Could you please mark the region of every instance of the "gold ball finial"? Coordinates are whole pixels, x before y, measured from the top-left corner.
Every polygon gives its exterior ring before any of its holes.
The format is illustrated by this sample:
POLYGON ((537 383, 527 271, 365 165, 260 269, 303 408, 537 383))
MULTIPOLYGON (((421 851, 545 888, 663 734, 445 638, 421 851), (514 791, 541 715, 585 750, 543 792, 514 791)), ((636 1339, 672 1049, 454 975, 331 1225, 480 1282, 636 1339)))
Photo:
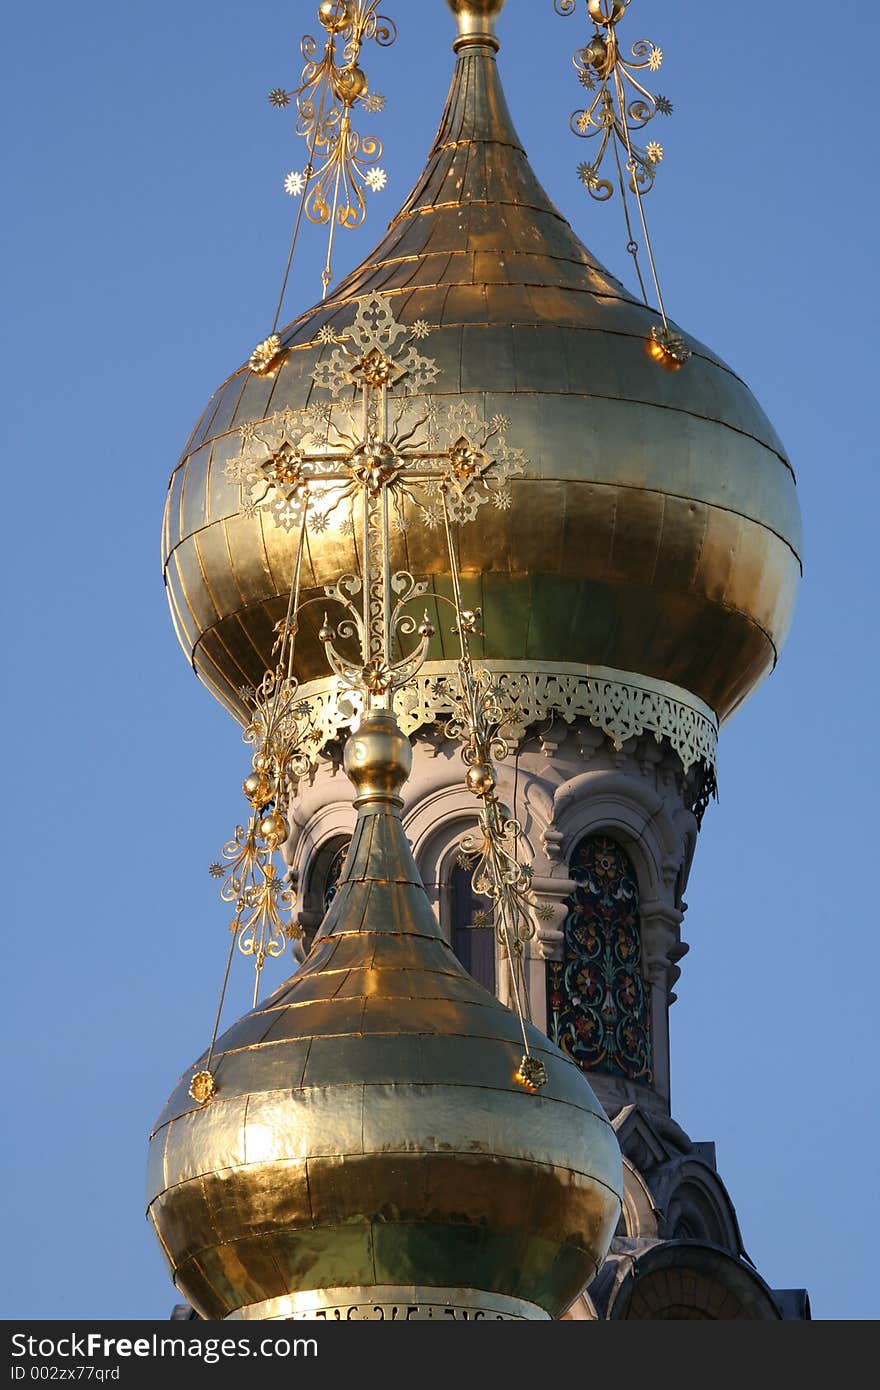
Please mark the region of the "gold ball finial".
POLYGON ((387 712, 373 711, 364 716, 357 731, 350 736, 344 750, 344 770, 358 791, 354 806, 359 807, 369 801, 389 801, 398 806, 402 805, 399 793, 409 776, 412 768, 412 748, 410 742, 401 732, 394 716, 387 712))
POLYGON ((363 70, 355 65, 340 70, 338 77, 338 86, 341 97, 351 105, 368 91, 368 80, 363 70))
POLYGON ((274 852, 288 839, 290 832, 290 827, 285 817, 277 810, 271 812, 262 818, 260 825, 260 833, 268 848, 274 852))
POLYGON ((482 798, 494 790, 496 783, 496 778, 492 767, 487 763, 477 763, 469 767, 466 776, 467 787, 474 795, 482 798))
POLYGON ((333 34, 338 33, 350 26, 352 17, 348 0, 323 0, 318 9, 318 19, 327 32, 333 34))
POLYGON ((505 0, 447 0, 448 5, 456 17, 458 25, 458 36, 453 45, 454 51, 458 52, 461 48, 474 45, 487 46, 495 51, 500 47, 495 32, 495 21, 504 6, 505 0))
POLYGON ((258 809, 265 805, 272 797, 272 789, 262 770, 248 774, 243 784, 243 792, 254 808, 258 809))

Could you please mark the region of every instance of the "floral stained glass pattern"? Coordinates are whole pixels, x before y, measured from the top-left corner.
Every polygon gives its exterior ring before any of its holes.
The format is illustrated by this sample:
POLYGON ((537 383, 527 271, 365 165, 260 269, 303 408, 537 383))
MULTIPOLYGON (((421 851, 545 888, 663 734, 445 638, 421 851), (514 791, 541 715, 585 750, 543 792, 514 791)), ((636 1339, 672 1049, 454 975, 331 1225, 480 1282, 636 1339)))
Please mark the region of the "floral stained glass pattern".
POLYGON ((548 1016, 550 1038, 585 1071, 599 1071, 651 1084, 653 1078, 647 990, 640 971, 641 953, 638 886, 631 861, 620 845, 606 835, 593 835, 581 842, 571 860, 570 875, 577 885, 567 901, 562 961, 548 963, 548 1016))

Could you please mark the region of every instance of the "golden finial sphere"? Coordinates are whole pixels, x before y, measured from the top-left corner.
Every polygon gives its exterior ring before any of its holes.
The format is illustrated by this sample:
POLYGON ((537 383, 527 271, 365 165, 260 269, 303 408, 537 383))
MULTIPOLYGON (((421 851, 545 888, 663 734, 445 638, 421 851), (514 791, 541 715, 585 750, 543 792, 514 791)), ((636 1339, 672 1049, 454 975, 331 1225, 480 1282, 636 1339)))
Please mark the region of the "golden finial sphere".
POLYGON ((357 733, 347 741, 344 752, 344 769, 357 791, 356 805, 368 800, 396 797, 409 776, 412 766, 412 748, 410 742, 401 732, 395 720, 388 714, 375 711, 363 719, 357 733))
POLYGON ((479 797, 485 796, 495 788, 496 782, 495 775, 491 766, 485 763, 476 763, 468 769, 466 776, 466 782, 469 790, 475 795, 479 797))
POLYGON ((622 17, 626 9, 627 0, 588 0, 588 11, 591 18, 596 24, 611 26, 617 23, 622 17))
POLYGON ((260 824, 260 833, 264 841, 270 850, 276 850, 286 841, 290 833, 290 829, 286 818, 276 810, 263 817, 260 824))
POLYGON ((338 76, 338 83, 342 97, 348 102, 352 103, 365 94, 368 88, 368 80, 363 70, 357 66, 351 66, 341 70, 338 76))
POLYGON ((243 784, 243 793, 253 806, 258 807, 266 804, 271 798, 271 789, 267 780, 261 772, 252 772, 245 780, 243 784))
POLYGON ((323 0, 318 9, 318 19, 322 26, 331 34, 339 33, 350 26, 352 17, 349 0, 323 0))
POLYGON ((605 67, 608 56, 608 43, 602 36, 597 34, 581 52, 580 57, 585 67, 590 66, 598 71, 605 67))

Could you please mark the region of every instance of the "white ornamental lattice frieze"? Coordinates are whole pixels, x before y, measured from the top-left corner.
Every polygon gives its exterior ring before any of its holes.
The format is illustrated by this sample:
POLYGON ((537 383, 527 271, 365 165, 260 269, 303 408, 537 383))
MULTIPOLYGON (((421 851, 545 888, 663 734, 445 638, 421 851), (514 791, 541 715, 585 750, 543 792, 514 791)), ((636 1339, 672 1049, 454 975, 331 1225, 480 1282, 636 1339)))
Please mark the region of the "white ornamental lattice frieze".
MULTIPOLYGON (((685 772, 698 763, 715 770, 718 730, 710 711, 693 703, 681 692, 683 698, 652 684, 622 679, 603 673, 509 670, 487 662, 501 704, 508 716, 501 732, 511 741, 520 741, 529 727, 555 714, 569 725, 581 717, 603 732, 618 751, 628 739, 648 734, 660 741, 665 739, 678 756, 685 772)), ((395 695, 395 708, 401 728, 407 735, 451 716, 455 674, 440 669, 424 671, 395 695)), ((350 726, 360 715, 359 700, 336 681, 325 681, 302 690, 312 707, 315 739, 328 742, 350 726)))

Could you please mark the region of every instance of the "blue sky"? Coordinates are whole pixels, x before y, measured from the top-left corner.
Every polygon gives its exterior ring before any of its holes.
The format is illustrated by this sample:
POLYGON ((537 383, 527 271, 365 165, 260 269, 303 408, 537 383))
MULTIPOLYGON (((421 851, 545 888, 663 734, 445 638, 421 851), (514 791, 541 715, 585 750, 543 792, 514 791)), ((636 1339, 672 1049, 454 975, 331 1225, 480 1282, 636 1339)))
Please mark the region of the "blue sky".
MULTIPOLYGON (((175 643, 158 565, 166 479, 207 396, 269 329, 293 212, 280 183, 304 162, 289 120, 265 102, 269 87, 296 85, 299 35, 312 26, 313 4, 272 1, 14 6, 5 24, 6 215, 2 219, 5 545, 7 901, 3 1015, 7 1136, 0 1161, 4 1240, 2 1307, 6 1318, 165 1317, 175 1297, 142 1214, 146 1136, 169 1090, 207 1038, 226 946, 226 919, 206 870, 238 814, 245 757, 236 728, 197 683, 175 643)), ((687 955, 672 1017, 673 1114, 696 1140, 714 1139, 750 1255, 772 1286, 808 1286, 817 1318, 876 1318, 879 1308, 869 1243, 879 1214, 870 1158, 877 1146, 877 980, 875 795, 880 778, 871 711, 877 706, 877 203, 868 66, 880 36, 875 6, 853 6, 833 25, 817 0, 781 0, 748 17, 739 6, 634 0, 626 25, 665 50, 661 89, 676 106, 661 135, 667 152, 649 208, 669 314, 726 358, 752 386, 786 443, 796 468, 805 520, 806 571, 793 632, 776 673, 722 734, 720 803, 708 811, 687 896, 687 955)), ((500 62, 518 129, 546 187, 592 250, 629 283, 619 208, 592 204, 574 176, 583 149, 566 127, 580 92, 568 60, 585 24, 555 17, 551 0, 508 0, 500 62)), ((396 48, 367 56, 372 83, 390 99, 376 123, 390 177, 364 231, 340 239, 339 274, 367 254, 418 174, 435 129, 451 71, 451 21, 441 0, 387 0, 401 31, 396 48)), ((321 235, 308 228, 288 297, 289 318, 319 297, 321 235)), ((247 1007, 248 971, 242 963, 228 1017, 247 1007)))

